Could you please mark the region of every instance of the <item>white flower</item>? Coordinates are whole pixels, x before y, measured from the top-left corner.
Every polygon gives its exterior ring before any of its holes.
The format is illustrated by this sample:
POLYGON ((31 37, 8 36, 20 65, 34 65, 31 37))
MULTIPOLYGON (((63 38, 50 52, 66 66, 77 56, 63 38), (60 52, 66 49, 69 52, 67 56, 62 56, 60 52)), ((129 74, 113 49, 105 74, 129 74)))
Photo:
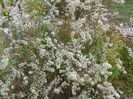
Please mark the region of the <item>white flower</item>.
POLYGON ((33 93, 36 93, 36 90, 35 89, 31 89, 32 94, 33 93))
POLYGON ((54 91, 57 95, 58 94, 60 93, 60 88, 55 88, 54 91))
POLYGON ((106 62, 102 64, 102 66, 108 69, 112 68, 112 65, 107 62, 106 62))
POLYGON ((112 95, 108 95, 103 98, 107 99, 117 99, 112 95))
POLYGON ((21 43, 25 45, 28 45, 28 42, 25 40, 21 40, 21 43))
POLYGON ((113 44, 109 44, 109 47, 113 47, 113 44))
POLYGON ((116 66, 120 71, 122 67, 120 64, 116 64, 116 66))
POLYGON ((3 55, 2 58, 2 60, 0 62, 0 69, 4 69, 8 66, 9 60, 9 59, 7 55, 3 55))
POLYGON ((126 72, 124 69, 123 74, 127 74, 127 70, 126 72))
POLYGON ((40 48, 39 50, 40 50, 39 54, 41 58, 43 58, 46 52, 45 49, 40 48))
POLYGON ((75 80, 77 81, 78 79, 78 75, 76 71, 72 71, 74 72, 68 72, 67 77, 68 75, 68 79, 76 81, 75 80))
POLYGON ((114 96, 115 96, 119 99, 120 97, 120 95, 116 92, 114 92, 114 96))
POLYGON ((133 52, 131 48, 127 48, 128 52, 131 57, 133 57, 133 52))

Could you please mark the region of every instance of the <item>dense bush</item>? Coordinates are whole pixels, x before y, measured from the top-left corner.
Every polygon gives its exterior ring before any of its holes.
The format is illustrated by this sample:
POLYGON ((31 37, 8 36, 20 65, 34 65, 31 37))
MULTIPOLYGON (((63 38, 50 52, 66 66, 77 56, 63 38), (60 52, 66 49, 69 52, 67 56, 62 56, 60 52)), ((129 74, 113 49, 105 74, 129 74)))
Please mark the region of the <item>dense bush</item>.
MULTIPOLYGON (((111 21, 112 21, 115 14, 107 10, 107 4, 106 0, 0 0, 1 5, 0 8, 0 32, 3 37, 1 43, 3 46, 1 54, 0 71, 0 97, 7 99, 74 99, 119 99, 122 94, 122 86, 119 82, 120 80, 124 81, 122 75, 126 78, 128 67, 124 66, 128 64, 132 65, 133 55, 132 49, 130 45, 132 42, 129 41, 120 34, 111 21)), ((117 3, 123 4, 125 2, 122 0, 112 0, 117 3)))

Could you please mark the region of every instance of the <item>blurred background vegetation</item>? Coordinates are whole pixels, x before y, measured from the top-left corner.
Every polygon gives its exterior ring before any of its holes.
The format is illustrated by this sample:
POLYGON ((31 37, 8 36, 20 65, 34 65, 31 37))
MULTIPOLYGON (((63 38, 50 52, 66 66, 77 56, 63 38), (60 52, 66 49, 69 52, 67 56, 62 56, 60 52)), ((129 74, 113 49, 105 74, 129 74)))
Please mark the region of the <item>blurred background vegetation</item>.
POLYGON ((126 2, 127 3, 120 5, 122 4, 117 4, 113 2, 111 3, 113 4, 109 5, 110 10, 117 12, 119 12, 120 16, 119 19, 120 19, 124 20, 130 18, 128 17, 133 17, 133 0, 125 0, 126 2))

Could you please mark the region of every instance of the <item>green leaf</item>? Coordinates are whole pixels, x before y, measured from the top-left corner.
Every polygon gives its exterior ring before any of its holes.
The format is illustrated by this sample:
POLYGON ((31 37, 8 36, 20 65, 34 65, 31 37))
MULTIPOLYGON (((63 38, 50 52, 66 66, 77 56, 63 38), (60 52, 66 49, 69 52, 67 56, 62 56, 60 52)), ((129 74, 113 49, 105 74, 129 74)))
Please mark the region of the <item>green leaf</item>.
POLYGON ((112 72, 112 76, 111 74, 110 81, 111 81, 115 79, 117 79, 120 74, 120 70, 116 67, 115 67, 111 70, 112 72))
POLYGON ((13 2, 13 0, 8 0, 11 5, 13 2))
POLYGON ((95 49, 94 54, 96 55, 97 61, 98 63, 102 63, 102 57, 103 59, 102 55, 103 51, 102 53, 103 40, 103 39, 99 37, 99 39, 98 37, 95 43, 95 49))
POLYGON ((3 1, 4 0, 0 0, 0 5, 3 1))

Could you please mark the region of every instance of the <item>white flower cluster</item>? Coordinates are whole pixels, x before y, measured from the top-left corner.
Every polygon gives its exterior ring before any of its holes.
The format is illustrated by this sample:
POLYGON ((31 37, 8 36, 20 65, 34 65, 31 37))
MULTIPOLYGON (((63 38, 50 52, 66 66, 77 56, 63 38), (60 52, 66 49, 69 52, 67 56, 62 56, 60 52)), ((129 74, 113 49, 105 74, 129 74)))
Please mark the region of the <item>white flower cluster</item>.
POLYGON ((3 69, 4 69, 8 66, 9 62, 9 49, 7 47, 4 51, 4 56, 3 54, 2 58, 0 62, 0 70, 3 69))
POLYGON ((133 56, 133 52, 131 48, 127 48, 128 52, 128 53, 132 58, 133 56))
POLYGON ((98 84, 97 86, 102 92, 104 98, 107 99, 116 99, 120 98, 120 96, 118 92, 116 91, 115 90, 112 86, 112 84, 108 82, 104 82, 103 84, 98 84))
MULTIPOLYGON (((102 3, 102 0, 37 0, 31 0, 30 4, 31 3, 36 4, 34 5, 29 5, 29 0, 19 0, 17 1, 13 0, 13 5, 7 4, 9 3, 4 3, 9 11, 9 15, 5 16, 7 20, 7 27, 10 24, 13 31, 13 36, 11 41, 9 45, 12 49, 10 55, 5 55, 1 61, 0 65, 0 69, 5 69, 8 64, 10 58, 12 65, 10 72, 5 77, 0 83, 0 97, 7 99, 13 99, 17 98, 19 99, 23 98, 36 99, 55 99, 52 97, 58 97, 64 93, 70 92, 67 98, 73 97, 76 99, 90 99, 95 97, 102 92, 101 98, 110 99, 116 99, 120 98, 119 94, 108 80, 108 79, 112 74, 111 70, 112 66, 105 57, 105 62, 98 63, 95 57, 91 52, 85 53, 84 52, 86 49, 86 45, 90 46, 93 42, 93 38, 97 37, 99 35, 97 31, 100 28, 104 32, 109 29, 109 26, 107 16, 109 13, 108 11, 102 3), (67 42, 63 43, 62 38, 67 42), (11 19, 12 20, 8 20, 10 15, 11 19), (31 10, 30 14, 27 12, 31 10), (37 15, 38 12, 41 15, 37 15), (30 7, 29 6, 34 6, 30 7)), ((122 68, 122 64, 119 59, 117 66, 120 70, 122 68)), ((1 23, 5 23, 4 19, 1 23)), ((105 47, 101 45, 103 49, 105 47)))
POLYGON ((103 63, 102 65, 102 69, 101 76, 102 74, 105 78, 105 79, 109 78, 107 77, 112 75, 112 72, 110 72, 107 70, 112 68, 112 67, 109 63, 105 62, 107 63, 103 63))
POLYGON ((126 28, 122 26, 120 27, 116 26, 116 30, 117 28, 124 37, 130 36, 133 36, 133 27, 126 28))

